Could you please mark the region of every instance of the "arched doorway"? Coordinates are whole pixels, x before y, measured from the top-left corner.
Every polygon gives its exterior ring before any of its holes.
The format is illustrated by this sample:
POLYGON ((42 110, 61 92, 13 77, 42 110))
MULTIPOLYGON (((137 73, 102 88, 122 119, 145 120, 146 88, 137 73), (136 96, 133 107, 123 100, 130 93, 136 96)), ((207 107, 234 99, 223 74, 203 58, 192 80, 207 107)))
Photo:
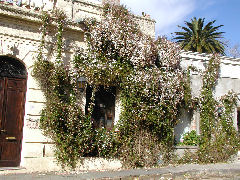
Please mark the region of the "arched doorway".
POLYGON ((22 136, 24 115, 25 103, 26 86, 27 72, 25 66, 19 61, 13 58, 6 56, 0 56, 0 167, 19 166, 21 158, 22 136))

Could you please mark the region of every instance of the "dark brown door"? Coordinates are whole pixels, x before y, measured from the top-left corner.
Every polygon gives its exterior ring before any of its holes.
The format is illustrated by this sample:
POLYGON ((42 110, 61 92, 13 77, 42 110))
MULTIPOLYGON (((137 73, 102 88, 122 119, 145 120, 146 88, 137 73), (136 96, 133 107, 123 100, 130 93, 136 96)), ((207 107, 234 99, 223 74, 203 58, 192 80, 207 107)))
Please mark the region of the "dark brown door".
POLYGON ((26 83, 26 79, 4 78, 0 78, 0 165, 1 167, 6 166, 4 167, 11 166, 19 166, 21 158, 22 134, 23 127, 24 111, 25 103, 26 83))

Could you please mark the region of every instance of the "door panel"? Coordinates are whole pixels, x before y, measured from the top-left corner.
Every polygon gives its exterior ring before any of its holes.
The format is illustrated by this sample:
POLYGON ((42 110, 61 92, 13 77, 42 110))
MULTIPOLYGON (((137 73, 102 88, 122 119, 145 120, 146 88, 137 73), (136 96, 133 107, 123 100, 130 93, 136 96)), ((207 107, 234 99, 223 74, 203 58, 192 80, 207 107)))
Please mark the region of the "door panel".
POLYGON ((20 163, 20 159, 22 139, 22 133, 24 114, 25 99, 26 83, 26 79, 19 79, 5 78, 4 81, 3 91, 4 96, 0 99, 3 101, 2 123, 0 137, 0 166, 18 166, 20 163))
POLYGON ((6 110, 5 114, 6 119, 5 124, 5 129, 7 130, 7 134, 10 136, 18 136, 22 129, 21 125, 23 124, 21 123, 24 115, 24 110, 25 98, 25 94, 24 89, 25 91, 25 85, 23 80, 13 80, 9 79, 7 83, 8 84, 7 89, 6 98, 7 96, 6 103, 6 110))
POLYGON ((5 142, 4 141, 2 150, 1 155, 1 161, 16 161, 14 160, 18 159, 19 153, 19 148, 18 143, 17 141, 13 142, 8 141, 10 142, 5 142))
POLYGON ((3 108, 4 96, 4 79, 3 78, 1 79, 0 77, 0 130, 2 130, 3 115, 3 110, 4 106, 3 108))

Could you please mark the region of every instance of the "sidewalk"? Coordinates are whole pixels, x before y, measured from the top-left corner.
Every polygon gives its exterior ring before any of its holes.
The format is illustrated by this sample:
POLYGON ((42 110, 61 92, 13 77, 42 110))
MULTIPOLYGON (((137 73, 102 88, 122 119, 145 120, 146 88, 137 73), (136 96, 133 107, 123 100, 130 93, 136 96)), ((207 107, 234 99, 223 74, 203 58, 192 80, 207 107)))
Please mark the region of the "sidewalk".
POLYGON ((235 163, 209 164, 205 165, 191 164, 176 166, 177 167, 171 166, 159 168, 143 169, 122 170, 116 171, 93 171, 71 172, 52 172, 48 173, 38 172, 31 172, 31 173, 24 169, 14 170, 5 170, 1 171, 0 179, 9 180, 17 179, 18 180, 26 180, 31 179, 46 180, 48 179, 53 180, 60 180, 65 179, 69 180, 82 179, 187 179, 193 176, 196 177, 192 179, 201 179, 200 177, 206 176, 217 177, 215 179, 223 179, 224 176, 225 180, 228 177, 232 179, 240 179, 240 162, 233 162, 235 163))

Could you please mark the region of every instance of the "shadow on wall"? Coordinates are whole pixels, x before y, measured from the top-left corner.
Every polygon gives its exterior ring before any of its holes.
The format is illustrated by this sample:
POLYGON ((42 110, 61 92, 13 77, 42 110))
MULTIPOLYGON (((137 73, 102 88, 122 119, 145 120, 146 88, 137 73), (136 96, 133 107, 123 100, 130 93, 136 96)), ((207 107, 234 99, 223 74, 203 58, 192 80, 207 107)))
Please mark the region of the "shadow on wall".
POLYGON ((184 109, 182 109, 181 112, 181 116, 180 116, 178 124, 175 126, 174 131, 175 139, 175 143, 177 144, 183 140, 183 135, 186 133, 191 131, 191 120, 193 116, 193 113, 188 111, 184 109))

